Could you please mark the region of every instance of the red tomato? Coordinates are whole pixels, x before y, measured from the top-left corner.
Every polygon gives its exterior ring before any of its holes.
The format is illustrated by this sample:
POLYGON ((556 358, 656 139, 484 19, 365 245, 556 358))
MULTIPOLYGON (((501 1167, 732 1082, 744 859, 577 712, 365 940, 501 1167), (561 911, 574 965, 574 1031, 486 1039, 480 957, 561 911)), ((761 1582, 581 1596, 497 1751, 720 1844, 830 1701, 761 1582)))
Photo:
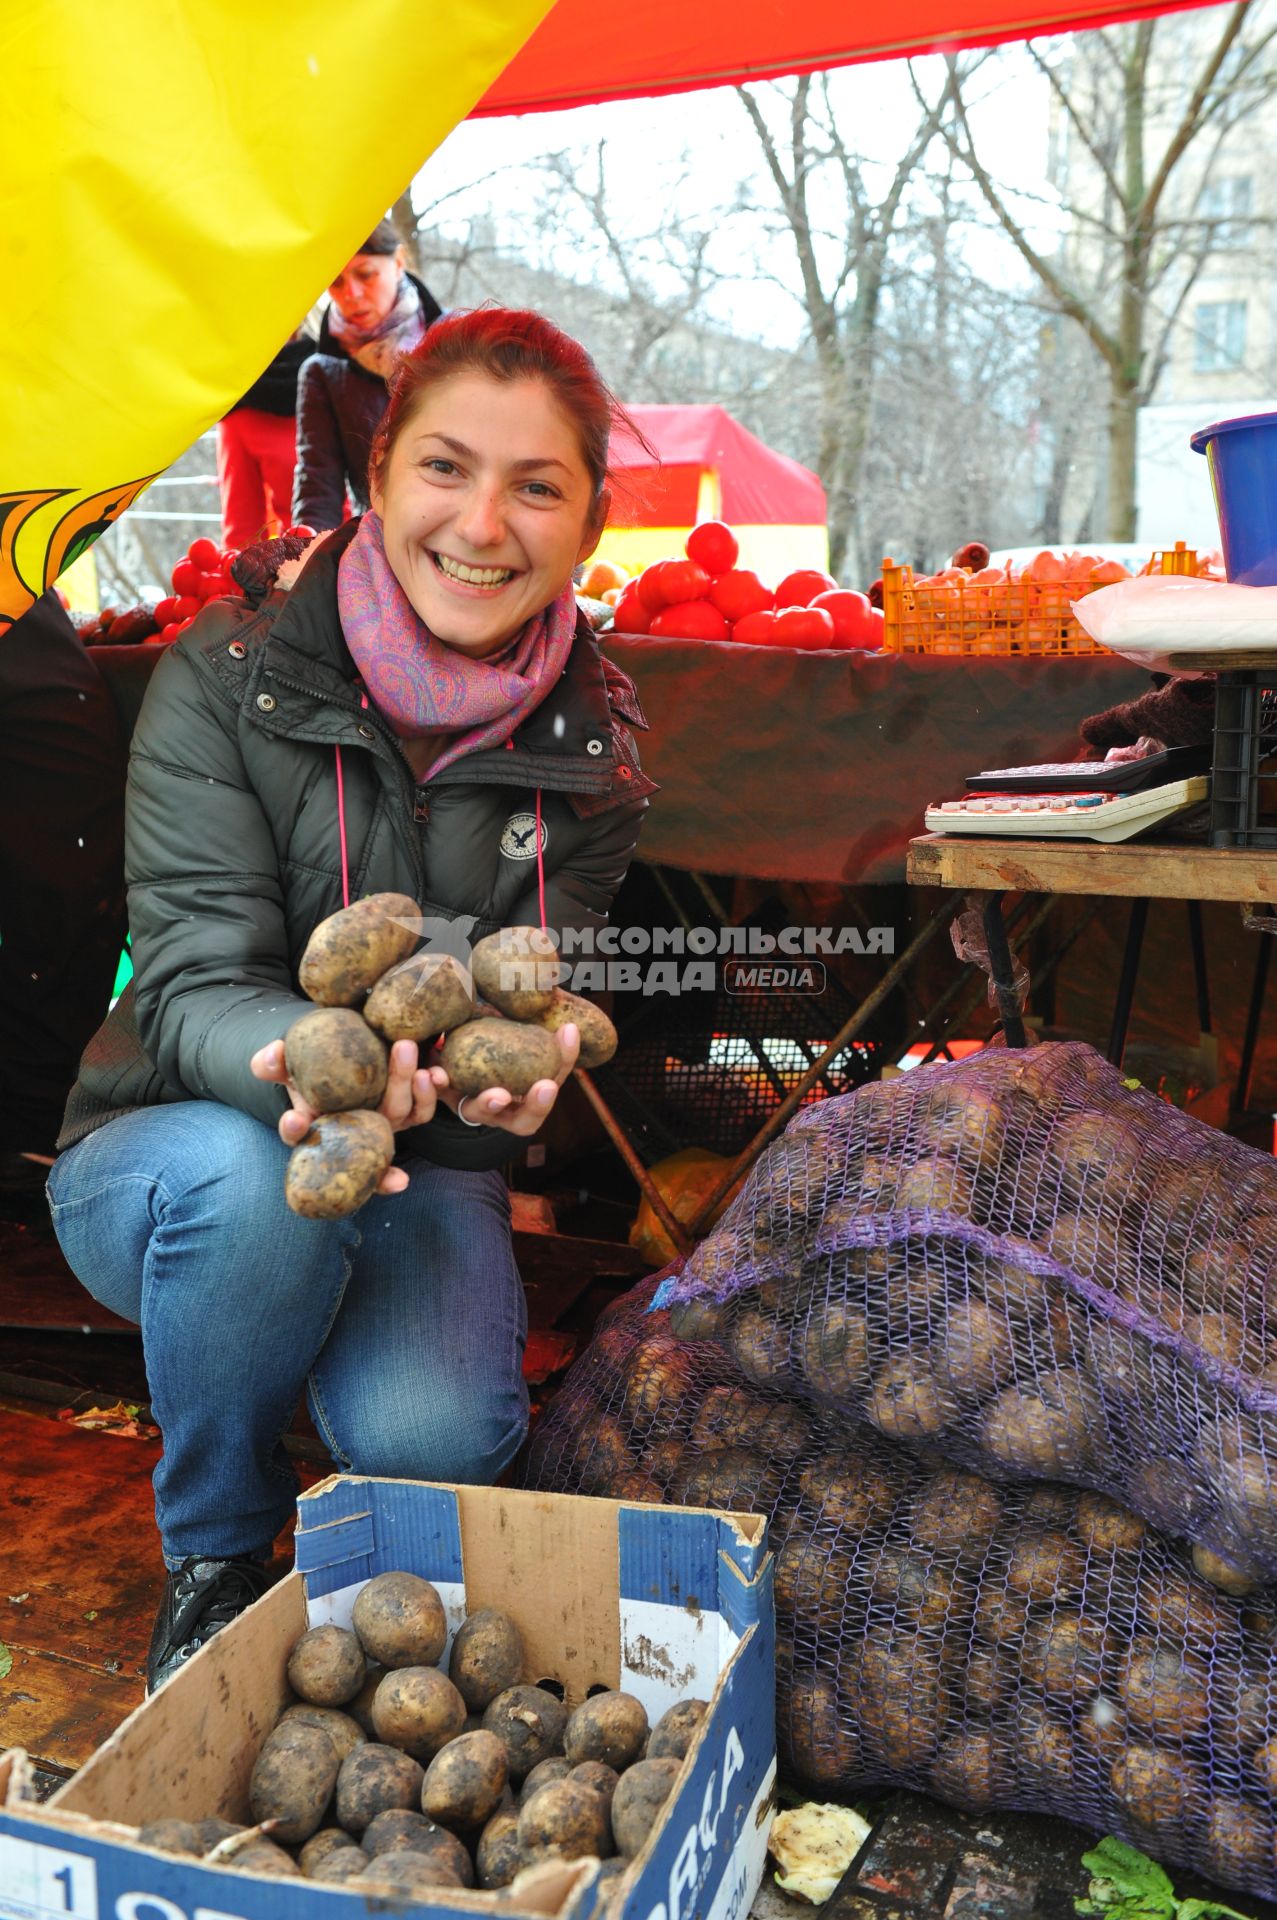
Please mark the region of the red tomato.
POLYGON ((201 602, 220 596, 223 591, 223 577, 220 570, 213 572, 205 572, 200 575, 196 591, 201 602))
POLYGON ((202 604, 199 598, 194 595, 182 595, 177 600, 173 611, 175 619, 178 623, 182 623, 194 617, 199 611, 202 604))
POLYGON ((869 620, 872 624, 869 635, 861 640, 858 644, 862 650, 877 650, 883 647, 885 640, 885 613, 879 608, 870 606, 869 620))
POLYGON ((641 602, 653 614, 667 603, 662 583, 665 572, 677 563, 668 560, 652 564, 644 570, 635 583, 637 595, 641 602))
POLYGON ((316 538, 316 530, 305 523, 291 524, 284 529, 286 535, 303 537, 309 540, 316 538))
POLYGON ((171 578, 174 593, 180 596, 197 594, 200 575, 200 570, 187 559, 175 565, 171 578))
POLYGON ((180 630, 176 623, 170 622, 164 625, 156 636, 152 636, 152 644, 171 644, 177 637, 180 630))
POLYGON ((170 595, 157 602, 153 610, 153 616, 158 626, 162 628, 174 621, 178 597, 170 595))
POLYGON ((638 592, 638 582, 631 582, 619 595, 613 610, 612 631, 617 633, 644 634, 649 633, 652 616, 651 609, 646 606, 638 592))
POLYGON ((774 605, 774 593, 764 585, 755 572, 743 569, 723 572, 712 580, 708 599, 729 622, 736 622, 755 612, 770 611, 774 605))
POLYGON ((205 573, 217 571, 220 567, 221 555, 215 542, 207 537, 196 538, 191 544, 186 557, 198 571, 205 573))
POLYGON ((709 594, 710 576, 697 564, 689 560, 671 560, 650 568, 640 577, 639 591, 646 604, 656 611, 663 607, 701 600, 709 594))
POLYGON ((694 600, 667 607, 653 617, 650 629, 652 636, 709 641, 725 641, 729 636, 728 623, 720 612, 704 600, 694 600))
POLYGON ((777 619, 776 613, 768 608, 748 613, 734 624, 731 637, 734 642, 752 645, 770 645, 774 639, 777 619))
POLYGON ((787 576, 776 589, 775 604, 778 609, 792 606, 803 607, 809 606, 816 596, 837 588, 838 583, 827 574, 814 569, 799 569, 787 576))
POLYGON ((868 648, 877 643, 872 639, 873 627, 870 619, 873 609, 866 595, 853 590, 836 589, 819 595, 811 603, 812 607, 825 609, 833 618, 836 642, 841 648, 868 648))
POLYGON ((685 543, 685 551, 689 559, 712 575, 723 573, 735 567, 739 552, 738 543, 730 528, 720 521, 706 521, 693 528, 685 543))
POLYGON ((775 617, 774 644, 804 650, 827 650, 836 646, 833 616, 824 608, 791 605, 778 610, 775 617))

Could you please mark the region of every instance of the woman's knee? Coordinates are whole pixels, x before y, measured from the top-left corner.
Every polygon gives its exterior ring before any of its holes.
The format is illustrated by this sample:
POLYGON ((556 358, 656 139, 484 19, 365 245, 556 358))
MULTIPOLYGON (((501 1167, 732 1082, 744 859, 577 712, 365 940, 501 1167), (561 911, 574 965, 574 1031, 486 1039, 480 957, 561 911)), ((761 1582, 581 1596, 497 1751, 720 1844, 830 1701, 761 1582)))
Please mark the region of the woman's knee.
MULTIPOLYGON (((527 1434, 529 1402, 521 1376, 516 1380, 494 1380, 487 1391, 448 1391, 440 1385, 415 1397, 384 1395, 369 1405, 354 1435, 328 1434, 339 1458, 346 1460, 354 1471, 376 1477, 422 1479, 478 1485, 491 1483, 515 1455, 527 1434)), ((329 1431, 321 1405, 317 1410, 321 1431, 329 1431)))

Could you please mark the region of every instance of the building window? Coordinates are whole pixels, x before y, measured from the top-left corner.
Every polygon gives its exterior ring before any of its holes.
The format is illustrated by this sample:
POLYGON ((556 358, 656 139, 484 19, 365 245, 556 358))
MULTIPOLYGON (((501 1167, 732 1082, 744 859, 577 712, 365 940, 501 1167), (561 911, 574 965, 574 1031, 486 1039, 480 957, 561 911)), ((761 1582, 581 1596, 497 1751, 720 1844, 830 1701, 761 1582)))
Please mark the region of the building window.
POLYGON ((1205 183, 1199 197, 1199 214, 1204 223, 1211 223, 1204 237, 1209 250, 1219 251, 1245 247, 1253 242, 1253 231, 1249 220, 1253 210, 1253 181, 1251 175, 1216 178, 1205 183))
POLYGON ((1238 369, 1245 358, 1246 335, 1246 301, 1227 301, 1198 304, 1194 314, 1194 371, 1203 373, 1238 369))

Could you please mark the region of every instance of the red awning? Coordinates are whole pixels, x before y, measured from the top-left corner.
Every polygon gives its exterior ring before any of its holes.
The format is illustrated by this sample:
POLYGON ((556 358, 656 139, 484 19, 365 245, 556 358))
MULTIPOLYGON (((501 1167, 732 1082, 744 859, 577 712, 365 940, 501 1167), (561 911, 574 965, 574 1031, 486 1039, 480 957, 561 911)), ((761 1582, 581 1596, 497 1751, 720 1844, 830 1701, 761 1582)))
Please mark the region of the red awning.
MULTIPOLYGON (((633 405, 626 410, 659 459, 662 473, 690 474, 692 511, 665 520, 655 505, 643 515, 644 524, 691 524, 695 517, 695 476, 708 469, 719 474, 722 517, 736 525, 768 524, 823 525, 826 512, 825 492, 818 477, 804 466, 760 441, 719 405, 633 405)), ((622 429, 614 435, 609 455, 611 467, 633 473, 651 469, 650 455, 622 429)))
POLYGON ((911 55, 1104 25, 1114 21, 1188 9, 1184 5, 1114 4, 1114 0, 932 0, 898 0, 880 13, 847 5, 845 0, 701 0, 652 0, 631 15, 592 0, 559 0, 474 111, 479 114, 521 113, 761 79, 895 56, 911 55))

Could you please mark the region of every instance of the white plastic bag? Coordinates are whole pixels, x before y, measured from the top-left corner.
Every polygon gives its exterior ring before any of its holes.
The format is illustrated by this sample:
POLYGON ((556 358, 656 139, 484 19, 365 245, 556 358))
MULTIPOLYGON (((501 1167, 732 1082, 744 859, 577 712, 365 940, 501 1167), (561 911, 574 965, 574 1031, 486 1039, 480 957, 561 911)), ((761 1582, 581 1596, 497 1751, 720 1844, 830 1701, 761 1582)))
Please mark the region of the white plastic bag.
POLYGON ((1190 652, 1277 649, 1277 587, 1251 587, 1184 576, 1150 575, 1099 589, 1073 603, 1073 611, 1084 630, 1102 645, 1148 669, 1175 672, 1175 655, 1190 652))

